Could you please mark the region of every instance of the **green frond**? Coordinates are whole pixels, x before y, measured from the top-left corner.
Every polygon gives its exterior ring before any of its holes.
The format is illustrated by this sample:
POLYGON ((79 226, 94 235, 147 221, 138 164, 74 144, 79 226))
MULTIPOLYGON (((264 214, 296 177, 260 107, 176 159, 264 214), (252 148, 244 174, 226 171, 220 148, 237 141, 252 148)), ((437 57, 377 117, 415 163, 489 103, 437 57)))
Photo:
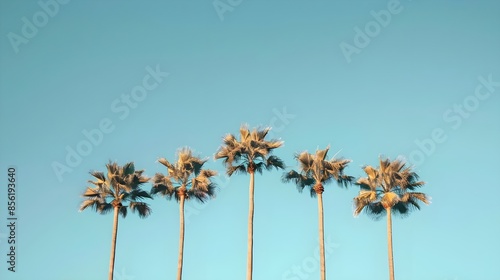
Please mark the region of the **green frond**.
POLYGON ((227 167, 227 168, 226 172, 228 176, 230 176, 234 173, 245 174, 247 173, 247 169, 245 165, 241 164, 241 165, 227 167))
POLYGON ((143 175, 144 170, 136 170, 133 162, 129 162, 120 167, 116 162, 109 161, 106 165, 107 173, 107 178, 103 172, 94 171, 89 173, 98 180, 92 183, 98 187, 92 188, 87 188, 85 192, 82 196, 87 198, 80 207, 80 211, 90 207, 101 214, 106 214, 114 210, 114 205, 121 208, 119 213, 125 218, 127 214, 127 206, 121 203, 128 201, 131 203, 146 198, 152 198, 149 194, 139 187, 150 180, 143 175))
POLYGON ((124 219, 127 215, 127 206, 121 206, 119 210, 119 213, 124 219))
POLYGON ((248 173, 248 167, 251 166, 254 172, 262 173, 264 169, 268 170, 274 167, 279 169, 281 165, 285 165, 276 157, 272 157, 271 153, 273 149, 280 147, 283 143, 282 141, 273 140, 269 141, 265 140, 270 128, 260 129, 256 128, 250 131, 247 125, 242 125, 240 128, 240 139, 236 139, 235 135, 227 134, 223 139, 223 144, 217 151, 214 156, 215 159, 221 159, 226 168, 226 172, 230 177, 234 172, 244 173, 248 173), (243 172, 242 166, 245 166, 245 172, 243 172))
POLYGON ((187 191, 188 197, 190 199, 196 199, 198 202, 203 203, 207 201, 208 199, 216 197, 215 196, 215 192, 216 186, 214 183, 210 183, 212 184, 207 185, 205 189, 196 188, 192 188, 187 191))
MULTIPOLYGON (((363 167, 367 177, 359 178, 355 184, 365 191, 374 191, 377 198, 369 203, 361 197, 354 198, 359 206, 368 203, 364 208, 368 214, 377 216, 384 215, 383 209, 390 208, 392 213, 405 217, 409 215, 412 210, 420 209, 418 202, 430 203, 427 197, 424 193, 410 192, 413 190, 426 184, 422 181, 418 181, 419 176, 400 158, 392 161, 386 158, 380 158, 380 164, 378 169, 368 166, 363 167)), ((361 207, 357 207, 354 213, 358 213, 362 210, 361 207)))
POLYGON ((128 162, 130 163, 126 163, 122 168, 123 170, 123 174, 124 176, 133 174, 135 171, 134 163, 132 162, 128 162))
POLYGON ((147 198, 152 199, 152 198, 149 193, 141 189, 136 189, 128 193, 125 193, 123 200, 128 201, 130 200, 131 201, 141 200, 147 198))
POLYGON ((175 192, 175 189, 169 177, 164 176, 163 174, 157 173, 156 173, 152 181, 153 181, 153 185, 150 191, 151 196, 158 195, 164 196, 168 199, 171 199, 175 192))
POLYGON ((375 220, 379 220, 386 215, 387 212, 380 202, 374 202, 376 203, 371 203, 367 205, 364 209, 365 209, 365 213, 371 218, 375 220))
POLYGON ((131 210, 134 214, 136 211, 140 218, 145 218, 151 214, 152 212, 152 211, 148 204, 143 202, 130 202, 129 206, 131 210))
MULTIPOLYGON (((194 155, 190 148, 185 147, 178 150, 177 155, 177 159, 175 164, 164 164, 170 169, 168 175, 157 173, 153 178, 153 187, 150 192, 153 196, 157 194, 164 196, 168 199, 174 198, 178 202, 184 197, 185 201, 194 198, 202 202, 211 197, 214 196, 216 184, 211 182, 211 177, 217 175, 217 171, 202 168, 208 159, 203 159, 194 155)), ((246 171, 243 165, 234 167, 232 166, 228 167, 228 172, 234 172, 242 169, 246 171)), ((227 152, 223 149, 216 157, 221 155, 227 152)), ((232 138, 227 136, 225 141, 230 142, 232 138)), ((164 163, 169 161, 163 160, 164 163)))
POLYGON ((106 214, 113 211, 114 208, 111 203, 99 203, 98 208, 98 212, 101 214, 106 214))
POLYGON ((254 173, 257 173, 262 174, 263 171, 265 167, 265 163, 263 162, 259 162, 254 164, 254 173))
MULTIPOLYGON (((410 213, 411 210, 410 207, 415 207, 415 205, 411 203, 407 203, 399 202, 392 207, 391 208, 391 213, 393 213, 395 215, 402 217, 407 217, 410 213)), ((420 209, 418 205, 417 204, 417 209, 420 209)))
MULTIPOLYGON (((327 154, 329 147, 325 149, 323 150, 317 150, 315 154, 311 154, 306 151, 300 153, 294 156, 299 164, 299 172, 295 171, 287 175, 285 174, 282 180, 287 181, 293 180, 299 186, 299 190, 306 186, 311 186, 315 184, 315 182, 325 185, 334 180, 341 186, 347 186, 353 183, 354 177, 343 174, 343 171, 350 161, 347 159, 336 159, 326 160, 327 154), (297 174, 301 174, 299 178, 297 174)), ((316 192, 313 188, 310 193, 312 197, 316 197, 316 192)))
POLYGON ((270 171, 274 167, 276 170, 285 168, 285 164, 284 163, 279 157, 273 155, 268 157, 265 164, 266 170, 270 171))
POLYGON ((296 185, 299 192, 302 192, 303 190, 306 186, 310 186, 314 184, 314 179, 308 177, 302 174, 301 174, 294 170, 289 171, 285 173, 284 172, 281 178, 282 182, 285 183, 292 182, 296 185))
POLYGON ((258 129, 254 129, 254 131, 253 131, 256 135, 257 140, 264 140, 268 133, 271 129, 270 127, 264 127, 266 128, 258 129))
POLYGON ((316 198, 317 196, 317 195, 316 191, 312 185, 310 186, 309 187, 310 197, 312 198, 316 198))

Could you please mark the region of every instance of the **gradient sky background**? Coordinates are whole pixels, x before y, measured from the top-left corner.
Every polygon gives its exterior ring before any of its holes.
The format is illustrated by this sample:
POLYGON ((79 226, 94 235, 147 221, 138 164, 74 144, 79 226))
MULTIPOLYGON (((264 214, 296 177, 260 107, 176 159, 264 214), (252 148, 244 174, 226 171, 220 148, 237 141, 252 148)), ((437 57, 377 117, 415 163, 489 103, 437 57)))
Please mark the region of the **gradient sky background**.
MULTIPOLYGON (((274 126, 271 136, 285 141, 285 146, 275 151, 292 168, 296 168, 293 153, 331 146, 330 154, 353 159, 345 173, 359 178, 364 164, 378 165, 378 156, 405 156, 427 184, 422 190, 432 196, 432 204, 404 219, 393 218, 395 273, 398 280, 500 280, 500 211, 497 200, 500 190, 497 178, 500 167, 500 85, 490 87, 492 92, 481 101, 473 96, 480 76, 500 83, 500 1, 401 1, 399 11, 348 63, 339 45, 343 42, 353 45, 357 27, 364 29, 374 18, 370 11, 386 10, 390 1, 244 1, 220 18, 211 1, 71 1, 60 8, 16 53, 9 39, 9 32, 22 36, 23 16, 33 23, 33 16, 43 9, 34 1, 0 2, 0 95, 0 137, 1 224, 6 224, 7 167, 14 165, 18 170, 18 230, 17 273, 8 272, 6 267, 7 239, 6 226, 0 226, 0 278, 11 280, 94 280, 107 278, 113 216, 77 211, 91 170, 104 170, 109 159, 122 164, 131 160, 149 176, 166 170, 155 160, 161 156, 173 160, 178 147, 191 146, 198 155, 211 158, 206 167, 225 173, 222 164, 212 159, 225 133, 238 133, 239 125, 274 126), (81 131, 95 129, 107 117, 115 128, 59 180, 52 167, 54 162, 66 164, 67 147, 73 148, 86 139, 81 131), (129 95, 147 74, 147 66, 171 73, 125 116, 111 106, 124 95, 129 95), (436 129, 442 134, 427 155, 416 143, 430 138, 436 129), (464 115, 455 112, 455 103, 467 105, 464 115), (289 117, 280 118, 284 109, 289 117)), ((318 244, 317 200, 297 191, 294 185, 280 183, 281 171, 256 176, 254 239, 254 280, 319 279, 318 263, 313 261, 318 244), (295 265, 305 272, 301 277, 290 272, 295 265)), ((229 180, 220 176, 217 198, 203 206, 187 202, 184 265, 184 279, 207 280, 244 279, 246 269, 248 176, 238 175, 229 180)), ((357 188, 344 189, 327 184, 324 196, 325 238, 332 248, 327 255, 326 268, 328 279, 357 280, 388 279, 386 223, 363 216, 354 219, 352 201, 357 188)), ((178 204, 161 198, 150 202, 154 213, 144 221, 132 214, 119 221, 115 280, 174 279, 177 265, 179 221, 178 204)), ((479 92, 485 96, 489 91, 483 86, 479 92)))

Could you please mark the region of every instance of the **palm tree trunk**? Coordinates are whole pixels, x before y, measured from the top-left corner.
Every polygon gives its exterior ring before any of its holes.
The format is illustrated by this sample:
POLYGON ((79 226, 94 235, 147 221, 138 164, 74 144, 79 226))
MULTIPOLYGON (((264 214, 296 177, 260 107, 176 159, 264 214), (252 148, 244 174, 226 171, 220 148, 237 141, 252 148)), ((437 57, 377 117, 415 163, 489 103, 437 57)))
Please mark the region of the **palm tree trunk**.
POLYGON ((108 278, 109 280, 113 280, 114 268, 115 257, 116 241, 118 226, 118 221, 119 207, 115 205, 114 210, 113 230, 112 233, 112 241, 111 252, 109 270, 109 274, 108 278))
POLYGON ((178 263, 178 267, 177 280, 181 280, 182 278, 183 255, 184 239, 184 227, 185 229, 184 220, 184 206, 185 196, 181 194, 179 203, 180 211, 180 233, 179 250, 178 263))
POLYGON ((249 197, 249 207, 248 226, 248 230, 247 265, 247 280, 251 280, 252 278, 253 262, 253 229, 254 207, 254 172, 252 171, 248 173, 250 173, 249 197))
POLYGON ((388 254, 389 268, 389 272, 390 280, 394 280, 394 270, 393 255, 392 236, 392 225, 391 208, 386 208, 387 214, 387 224, 388 244, 388 254))
POLYGON ((320 278, 321 280, 325 280, 326 278, 325 256, 324 247, 324 223, 323 210, 323 206, 322 193, 318 193, 317 195, 318 199, 318 203, 319 231, 319 237, 320 259, 320 278))

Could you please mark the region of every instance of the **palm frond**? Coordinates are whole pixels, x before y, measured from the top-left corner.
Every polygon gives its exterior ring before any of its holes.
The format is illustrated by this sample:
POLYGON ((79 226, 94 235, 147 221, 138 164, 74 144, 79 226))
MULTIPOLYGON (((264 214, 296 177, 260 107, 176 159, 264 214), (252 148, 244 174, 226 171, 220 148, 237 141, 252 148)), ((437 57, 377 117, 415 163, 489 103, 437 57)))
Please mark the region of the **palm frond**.
POLYGON ((375 220, 379 220, 386 215, 386 211, 385 209, 380 202, 374 202, 376 203, 371 203, 367 205, 364 209, 368 216, 375 220))
POLYGON ((152 199, 152 198, 149 193, 141 189, 136 189, 128 193, 125 193, 122 199, 125 201, 132 201, 141 200, 147 198, 152 199))
POLYGON ((314 161, 314 156, 306 152, 302 152, 297 156, 297 160, 298 160, 300 165, 300 169, 305 171, 306 172, 312 168, 314 161))
POLYGON ((150 207, 147 203, 141 202, 130 202, 129 206, 132 212, 137 212, 140 218, 144 218, 148 216, 152 213, 152 211, 150 207))
POLYGON ((315 156, 317 160, 321 161, 325 161, 327 154, 330 148, 328 146, 326 149, 322 150, 318 150, 317 149, 316 154, 315 156))
POLYGON ((285 173, 283 173, 282 178, 281 177, 283 183, 293 182, 296 185, 299 192, 302 192, 305 187, 307 186, 311 186, 314 184, 314 180, 294 170, 285 173))
POLYGON ((88 199, 83 201, 79 209, 79 213, 80 212, 90 207, 92 209, 97 212, 99 208, 99 201, 96 199, 88 199))
POLYGON ((240 128, 240 139, 237 139, 233 134, 227 134, 223 139, 223 144, 217 151, 214 156, 215 159, 221 159, 226 168, 226 173, 230 176, 236 172, 239 173, 248 173, 248 169, 261 174, 264 169, 270 170, 273 166, 277 168, 285 167, 280 159, 271 155, 272 150, 282 146, 283 142, 276 140, 267 141, 265 138, 271 128, 255 128, 250 131, 247 125, 242 125, 240 128))
POLYGON ((226 171, 227 175, 230 176, 234 173, 238 173, 243 174, 247 173, 247 169, 245 165, 244 164, 240 164, 242 165, 232 166, 228 167, 226 171))
POLYGON ((127 206, 121 206, 119 210, 119 213, 124 219, 127 215, 127 206))
POLYGON ((189 199, 195 199, 199 202, 201 203, 205 203, 208 199, 216 197, 215 196, 216 183, 212 183, 208 185, 207 185, 205 189, 196 188, 192 188, 187 191, 187 192, 189 199))
POLYGON ((98 197, 102 195, 102 193, 99 188, 92 188, 88 187, 85 192, 84 192, 82 196, 85 197, 98 197))
POLYGON ((369 190, 369 191, 365 190, 361 190, 357 197, 354 198, 354 204, 355 208, 354 215, 355 216, 359 215, 368 205, 376 201, 377 199, 377 193, 374 191, 369 190))
POLYGON ((101 214, 106 214, 110 212, 114 209, 113 205, 110 203, 99 203, 98 212, 101 214))
POLYGON ((127 206, 122 203, 126 201, 134 202, 145 198, 151 198, 149 194, 139 187, 150 180, 143 175, 144 170, 136 170, 133 162, 129 162, 120 167, 116 162, 109 161, 106 165, 107 173, 107 178, 103 172, 94 171, 89 173, 98 181, 88 181, 98 187, 92 188, 87 188, 83 195, 86 199, 80 207, 80 211, 90 207, 101 214, 106 214, 112 211, 115 207, 119 207, 119 213, 125 218, 127 214, 127 206))
POLYGON ((387 158, 380 158, 380 167, 374 168, 368 165, 363 168, 368 177, 360 178, 354 183, 362 188, 359 196, 355 198, 356 209, 355 210, 355 215, 359 214, 363 207, 369 215, 378 217, 384 214, 382 209, 390 208, 392 213, 405 217, 409 215, 413 209, 420 210, 419 201, 429 204, 428 197, 423 193, 411 192, 416 188, 423 186, 425 183, 422 181, 418 181, 419 176, 411 170, 401 158, 392 161, 387 158), (376 193, 376 198, 368 201, 362 199, 361 192, 368 191, 376 193))
MULTIPOLYGON (((336 159, 326 160, 327 154, 329 150, 328 146, 325 150, 317 150, 314 155, 305 151, 295 155, 295 157, 299 164, 299 171, 291 171, 283 175, 282 180, 285 182, 293 181, 298 186, 300 191, 306 186, 311 186, 310 193, 311 197, 315 197, 317 193, 313 186, 316 184, 324 185, 334 180, 341 186, 347 186, 353 183, 354 177, 346 175, 343 172, 350 160, 344 159, 336 159)), ((322 193, 323 189, 320 190, 322 193)))
POLYGON ((266 170, 272 170, 273 166, 276 170, 280 169, 284 169, 285 167, 285 163, 278 157, 274 155, 272 155, 268 157, 265 164, 266 170))
POLYGON ((122 167, 123 173, 124 176, 133 174, 135 171, 135 167, 133 162, 129 162, 127 163, 122 167))
MULTIPOLYGON (((214 195, 215 183, 211 183, 211 177, 215 176, 218 172, 211 170, 202 168, 208 159, 203 159, 193 155, 191 148, 185 147, 178 150, 177 155, 177 159, 175 164, 171 164, 166 160, 162 160, 169 169, 169 174, 166 176, 158 172, 153 178, 153 187, 150 193, 154 195, 158 194, 166 197, 169 199, 174 198, 178 202, 183 198, 187 200, 194 198, 202 202, 214 195)), ((228 168, 228 172, 241 171, 242 168, 246 172, 245 166, 236 166, 234 169, 228 168)), ((226 136, 226 141, 231 142, 232 137, 226 136)), ((215 156, 226 156, 222 153, 215 156)))
POLYGON ((317 197, 317 193, 313 186, 309 186, 310 196, 311 198, 315 198, 317 197))
POLYGON ((150 191, 150 194, 154 196, 158 194, 167 198, 167 199, 171 199, 175 192, 175 187, 174 187, 170 177, 164 176, 164 175, 160 173, 156 173, 152 180, 153 181, 153 185, 150 191))
MULTIPOLYGON (((91 171, 90 174, 97 179, 96 184, 103 184, 106 180, 105 176, 103 172, 93 171, 91 171)), ((88 181, 91 182, 93 181, 88 181)))
POLYGON ((262 174, 263 170, 265 167, 265 163, 263 162, 258 162, 253 165, 254 167, 254 172, 256 172, 260 174, 262 174))

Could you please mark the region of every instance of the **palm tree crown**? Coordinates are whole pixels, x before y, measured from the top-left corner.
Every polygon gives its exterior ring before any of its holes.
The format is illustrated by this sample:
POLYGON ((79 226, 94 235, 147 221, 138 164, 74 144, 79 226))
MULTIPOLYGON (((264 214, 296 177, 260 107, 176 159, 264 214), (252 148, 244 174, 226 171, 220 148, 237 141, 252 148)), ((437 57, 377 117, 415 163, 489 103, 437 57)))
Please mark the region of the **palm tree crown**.
POLYGON ((354 200, 355 208, 354 215, 357 215, 364 210, 368 214, 377 219, 386 213, 385 209, 391 209, 391 212, 405 216, 409 214, 413 209, 420 209, 418 202, 420 201, 426 204, 430 204, 430 199, 426 194, 419 192, 414 192, 415 189, 423 186, 426 183, 418 180, 418 175, 400 159, 392 161, 380 158, 380 165, 378 169, 371 166, 366 166, 363 168, 368 177, 358 179, 356 183, 361 189, 359 194, 354 200))
POLYGON ((345 168, 351 160, 345 159, 337 159, 333 158, 329 160, 326 159, 329 148, 328 146, 325 150, 317 150, 315 154, 311 154, 305 151, 295 156, 299 163, 299 171, 292 170, 282 175, 283 182, 288 182, 292 181, 296 184, 299 191, 302 192, 306 186, 310 188, 310 193, 312 197, 315 197, 317 193, 323 193, 324 190, 323 185, 333 180, 335 180, 340 186, 344 186, 346 187, 353 181, 354 177, 345 175, 343 172, 345 168))
POLYGON ((292 170, 282 175, 282 182, 288 182, 292 181, 296 184, 300 193, 307 185, 310 189, 310 193, 312 197, 317 197, 318 203, 318 222, 319 232, 320 280, 326 280, 325 250, 324 249, 324 225, 323 202, 322 195, 324 191, 324 184, 334 180, 341 186, 346 186, 352 182, 353 177, 345 175, 343 172, 350 160, 344 159, 337 159, 333 158, 329 160, 326 159, 329 147, 323 150, 317 150, 315 154, 310 154, 305 151, 295 156, 299 163, 299 172, 292 170))
POLYGON ((183 148, 178 151, 178 157, 177 162, 173 164, 164 158, 158 160, 161 164, 167 167, 167 176, 160 173, 155 174, 153 178, 153 186, 151 190, 151 194, 164 196, 168 199, 174 197, 178 202, 183 195, 186 200, 194 198, 200 202, 204 202, 209 198, 215 196, 215 192, 216 184, 211 181, 211 177, 217 175, 217 171, 202 168, 204 164, 208 159, 202 159, 193 155, 189 148, 183 148))
POLYGON ((89 207, 97 212, 101 214, 105 214, 111 211, 117 206, 122 217, 126 217, 127 213, 127 208, 130 208, 133 212, 137 211, 139 217, 144 218, 151 214, 151 209, 148 204, 141 201, 143 198, 152 198, 148 193, 139 187, 150 180, 143 175, 143 170, 135 170, 134 163, 130 162, 122 166, 118 166, 117 162, 106 164, 108 175, 106 177, 103 172, 93 171, 89 173, 97 180, 93 181, 87 181, 96 187, 88 187, 83 195, 85 199, 80 208, 80 212, 89 207), (122 204, 128 201, 128 206, 122 204))
POLYGON ((248 126, 244 125, 240 127, 240 140, 237 140, 235 136, 231 134, 227 134, 223 139, 223 144, 218 150, 215 155, 215 159, 222 159, 226 167, 226 173, 230 176, 236 172, 242 173, 246 173, 250 174, 249 193, 248 237, 247 246, 247 280, 251 280, 253 276, 253 230, 254 208, 254 184, 255 171, 262 173, 263 169, 270 170, 273 168, 280 169, 284 169, 284 162, 279 158, 271 154, 273 150, 283 145, 283 141, 273 140, 267 141, 265 138, 270 130, 270 128, 248 130, 248 126))
POLYGON ((215 159, 223 159, 223 162, 226 166, 226 172, 230 177, 234 172, 247 173, 252 173, 256 171, 262 173, 263 169, 270 170, 273 168, 280 169, 284 169, 284 164, 282 160, 276 156, 270 155, 273 150, 283 145, 283 141, 273 140, 267 141, 265 138, 271 128, 257 129, 250 130, 245 125, 240 128, 240 140, 237 140, 233 134, 227 134, 223 140, 223 144, 215 154, 215 159))
POLYGON ((172 164, 167 160, 163 158, 157 160, 162 164, 167 167, 167 176, 160 173, 156 174, 153 179, 153 186, 150 193, 154 195, 158 194, 170 200, 173 196, 179 202, 180 218, 180 229, 179 250, 177 280, 182 280, 184 242, 184 201, 194 198, 203 203, 210 197, 214 197, 216 185, 212 182, 210 178, 216 175, 216 171, 201 168, 208 159, 203 159, 193 156, 192 151, 188 148, 181 148, 177 154, 178 158, 176 163, 172 164))

